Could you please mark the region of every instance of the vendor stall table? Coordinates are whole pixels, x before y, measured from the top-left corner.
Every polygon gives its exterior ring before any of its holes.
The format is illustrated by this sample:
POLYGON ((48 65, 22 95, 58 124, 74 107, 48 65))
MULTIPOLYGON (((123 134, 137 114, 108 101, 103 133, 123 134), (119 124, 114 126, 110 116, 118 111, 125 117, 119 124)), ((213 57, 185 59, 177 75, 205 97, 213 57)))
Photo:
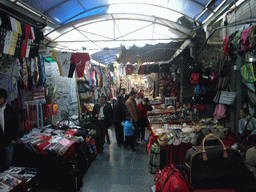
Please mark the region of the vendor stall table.
MULTIPOLYGON (((182 143, 179 145, 167 145, 166 150, 167 148, 166 157, 166 165, 169 165, 173 163, 178 164, 184 164, 185 162, 185 157, 187 150, 191 148, 192 146, 192 144, 190 143, 182 143)), ((191 123, 191 121, 174 121, 172 122, 167 122, 170 124, 178 124, 187 123, 191 123)), ((154 138, 154 140, 157 140, 158 136, 159 135, 155 135, 150 125, 148 125, 148 129, 150 130, 152 135, 154 138)))

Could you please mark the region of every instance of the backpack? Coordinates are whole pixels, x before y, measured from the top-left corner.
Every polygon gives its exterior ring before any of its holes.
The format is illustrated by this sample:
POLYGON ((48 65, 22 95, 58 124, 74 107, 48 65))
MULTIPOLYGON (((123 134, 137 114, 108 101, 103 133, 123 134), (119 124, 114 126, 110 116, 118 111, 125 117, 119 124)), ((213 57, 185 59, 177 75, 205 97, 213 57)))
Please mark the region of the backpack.
POLYGON ((246 52, 251 50, 250 49, 248 38, 250 31, 252 27, 247 27, 249 28, 245 29, 241 36, 240 43, 241 41, 241 49, 246 52))
POLYGON ((192 85, 193 84, 194 85, 199 84, 200 76, 200 74, 198 73, 192 73, 190 81, 192 85))
POLYGON ((156 142, 154 142, 151 147, 149 152, 148 161, 148 169, 150 173, 157 173, 158 170, 160 170, 160 145, 156 142))
POLYGON ((224 53, 226 56, 230 56, 230 52, 228 48, 228 44, 229 36, 228 36, 224 38, 223 45, 223 49, 224 53))
POLYGON ((150 149, 153 143, 157 141, 157 138, 155 137, 151 134, 148 139, 148 141, 146 145, 146 150, 148 155, 149 155, 150 149))
POLYGON ((201 85, 197 85, 194 90, 194 94, 197 95, 205 95, 206 94, 206 90, 205 86, 201 85))
POLYGON ((177 168, 172 164, 173 165, 167 166, 162 170, 159 170, 156 175, 155 180, 154 178, 155 184, 155 191, 158 192, 189 192, 190 190, 188 184, 188 183, 177 168))

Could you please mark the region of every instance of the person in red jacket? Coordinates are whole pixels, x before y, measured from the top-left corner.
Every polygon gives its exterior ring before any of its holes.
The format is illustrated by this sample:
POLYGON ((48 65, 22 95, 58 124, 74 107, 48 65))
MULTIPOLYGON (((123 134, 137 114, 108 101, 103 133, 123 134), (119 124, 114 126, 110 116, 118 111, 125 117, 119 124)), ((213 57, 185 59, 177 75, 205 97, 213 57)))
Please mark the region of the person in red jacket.
POLYGON ((139 131, 139 137, 137 138, 140 138, 142 142, 143 141, 145 140, 145 128, 147 125, 148 121, 147 117, 147 113, 148 111, 152 111, 152 106, 151 106, 149 101, 148 98, 145 98, 142 102, 137 105, 138 111, 138 124, 140 128, 139 131))
POLYGON ((144 97, 144 95, 141 89, 139 93, 138 92, 139 98, 143 99, 144 97))

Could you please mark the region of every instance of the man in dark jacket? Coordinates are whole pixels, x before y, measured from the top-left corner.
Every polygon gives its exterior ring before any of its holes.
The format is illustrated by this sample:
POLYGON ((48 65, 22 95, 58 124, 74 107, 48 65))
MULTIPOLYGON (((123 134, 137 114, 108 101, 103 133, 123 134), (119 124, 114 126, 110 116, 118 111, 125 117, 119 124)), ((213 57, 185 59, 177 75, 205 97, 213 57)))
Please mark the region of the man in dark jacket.
POLYGON ((100 103, 99 104, 95 104, 92 113, 93 115, 96 119, 96 129, 97 135, 99 138, 97 146, 98 146, 99 153, 102 153, 104 148, 103 148, 105 141, 105 135, 107 136, 107 140, 110 145, 110 140, 109 140, 107 128, 111 128, 113 117, 113 111, 111 105, 108 105, 106 102, 106 97, 102 95, 99 100, 100 103))
POLYGON ((124 133, 123 129, 124 129, 121 123, 125 121, 126 119, 126 107, 124 103, 122 102, 122 98, 123 98, 120 94, 117 98, 117 102, 115 104, 113 108, 114 116, 113 121, 114 119, 114 123, 116 138, 118 146, 121 146, 121 144, 124 144, 124 133))
POLYGON ((125 88, 122 88, 120 92, 121 97, 122 95, 122 100, 124 104, 125 104, 128 99, 129 99, 129 95, 126 94, 125 92, 126 92, 125 88))
POLYGON ((4 89, 0 88, 0 172, 5 170, 8 169, 10 154, 8 153, 8 149, 10 149, 12 145, 16 142, 18 135, 18 118, 17 114, 11 105, 10 105, 6 103, 7 97, 7 91, 4 89))

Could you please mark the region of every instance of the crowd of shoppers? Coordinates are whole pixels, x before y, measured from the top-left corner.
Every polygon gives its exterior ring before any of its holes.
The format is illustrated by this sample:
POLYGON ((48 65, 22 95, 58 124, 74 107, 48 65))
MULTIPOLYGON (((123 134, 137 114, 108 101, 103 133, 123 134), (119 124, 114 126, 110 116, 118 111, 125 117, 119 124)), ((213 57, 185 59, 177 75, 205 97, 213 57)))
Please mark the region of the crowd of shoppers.
POLYGON ((142 140, 140 141, 145 141, 145 128, 148 125, 147 114, 148 111, 153 110, 148 99, 143 96, 142 90, 138 93, 133 89, 127 96, 126 91, 123 87, 114 102, 108 103, 105 96, 101 96, 99 103, 94 106, 92 114, 95 118, 96 130, 98 137, 98 143, 99 152, 102 153, 104 148, 105 136, 108 143, 110 143, 108 131, 113 121, 113 124, 115 131, 116 140, 119 147, 123 144, 126 149, 129 145, 133 151, 134 149, 134 145, 138 145, 137 141, 142 140))

